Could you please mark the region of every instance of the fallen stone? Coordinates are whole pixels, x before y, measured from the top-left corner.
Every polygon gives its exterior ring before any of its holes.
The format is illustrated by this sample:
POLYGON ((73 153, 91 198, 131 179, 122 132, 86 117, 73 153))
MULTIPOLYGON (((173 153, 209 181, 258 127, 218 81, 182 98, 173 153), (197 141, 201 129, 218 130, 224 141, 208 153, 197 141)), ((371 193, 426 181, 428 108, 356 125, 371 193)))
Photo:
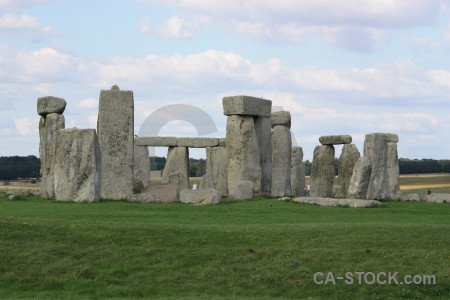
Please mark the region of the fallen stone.
POLYGON ((328 136, 322 136, 319 138, 319 142, 323 145, 329 145, 346 144, 350 144, 352 141, 352 137, 349 135, 330 135, 328 136))
POLYGON ((28 190, 11 190, 6 192, 6 195, 25 196, 34 196, 34 193, 32 191, 28 190))
POLYGON ((289 129, 291 126, 291 116, 289 111, 276 111, 278 112, 273 112, 270 119, 272 127, 276 125, 278 125, 287 126, 289 129))
POLYGON ((127 199, 133 194, 133 177, 134 173, 133 169, 134 159, 134 100, 132 91, 122 91, 116 86, 109 90, 102 90, 100 94, 98 122, 98 135, 101 152, 101 178, 102 176, 101 198, 114 200, 127 199))
POLYGON ((347 194, 347 197, 353 199, 365 199, 367 195, 367 191, 369 183, 371 176, 372 164, 370 160, 366 157, 360 157, 357 161, 354 167, 353 172, 347 194))
POLYGON ((207 188, 205 189, 196 189, 198 190, 186 189, 181 191, 179 196, 180 200, 180 202, 184 203, 197 204, 202 204, 200 205, 219 203, 220 199, 220 193, 215 189, 211 188, 207 188))
POLYGON ((272 141, 271 143, 272 130, 270 118, 264 117, 257 117, 255 123, 255 127, 260 153, 261 180, 261 195, 271 196, 272 172, 272 141))
POLYGON ((134 194, 128 198, 128 202, 147 203, 158 203, 162 202, 161 199, 160 195, 152 193, 137 193, 139 194, 134 194))
POLYGON ((427 202, 446 203, 450 203, 450 194, 438 193, 431 193, 433 194, 426 195, 425 200, 427 202))
POLYGON ((202 138, 198 137, 193 138, 188 137, 184 138, 178 138, 177 141, 177 146, 180 147, 198 148, 215 147, 219 146, 219 138, 202 138))
POLYGON ((189 188, 189 177, 188 173, 189 169, 189 152, 187 147, 169 147, 165 167, 162 176, 162 183, 176 183, 179 187, 180 190, 189 188))
POLYGON ((270 117, 271 113, 272 101, 270 100, 248 96, 232 96, 223 98, 223 103, 224 115, 230 116, 231 115, 258 116, 270 117))
POLYGON ((42 97, 38 98, 37 103, 37 113, 43 117, 44 117, 48 114, 54 113, 59 114, 63 114, 64 111, 66 107, 66 101, 62 98, 50 96, 45 96, 47 97, 42 97))
POLYGON ((56 132, 54 165, 55 183, 55 198, 59 201, 94 202, 99 200, 101 183, 100 172, 100 150, 97 136, 94 129, 63 129, 56 132))
POLYGON ((310 195, 314 197, 331 197, 333 190, 333 183, 335 175, 334 160, 334 155, 335 151, 334 146, 330 145, 324 145, 320 146, 316 146, 314 151, 313 160, 311 168, 311 174, 310 178, 311 182, 311 186, 310 195))
POLYGON ((299 197, 292 200, 292 201, 300 203, 309 204, 316 204, 322 206, 346 206, 354 208, 367 207, 374 207, 381 206, 381 202, 375 200, 355 199, 340 199, 332 198, 310 197, 299 197))
MULTIPOLYGON (((147 146, 136 146, 135 144, 134 149, 134 179, 139 179, 142 183, 142 188, 148 186, 150 183, 150 168, 149 151, 147 146)), ((134 190, 133 193, 137 193, 134 190)))
POLYGON ((154 137, 136 137, 135 140, 135 145, 139 146, 156 147, 173 147, 177 146, 178 141, 178 137, 168 137, 156 136, 154 137))
POLYGON ((346 198, 347 196, 348 190, 353 172, 354 167, 357 161, 360 157, 360 153, 357 148, 355 144, 345 144, 342 149, 342 152, 339 159, 338 175, 336 185, 340 186, 340 189, 336 189, 333 193, 334 197, 346 198))
MULTIPOLYGON (((141 198, 156 199, 153 201, 147 200, 147 202, 173 203, 177 201, 178 197, 179 191, 177 184, 158 184, 154 185, 150 185, 144 188, 137 198, 141 198), (146 196, 143 194, 149 194, 153 196, 146 196)), ((129 199, 133 197, 131 195, 129 199)))
POLYGON ((222 147, 207 147, 206 150, 206 173, 201 183, 201 189, 210 188, 217 189, 221 196, 228 196, 228 159, 227 152, 226 148, 222 147))
POLYGON ((289 126, 275 125, 272 131, 272 178, 271 195, 275 197, 291 196, 291 160, 292 144, 289 126))
POLYGON ((305 168, 303 162, 303 151, 301 147, 292 147, 291 162, 291 192, 292 196, 297 197, 304 196, 305 180, 305 168))
POLYGON ((404 194, 406 195, 402 195, 399 197, 399 201, 419 201, 421 200, 418 194, 404 194))
POLYGON ((243 116, 233 115, 228 117, 227 121, 226 142, 226 148, 229 161, 228 168, 228 181, 229 197, 236 199, 251 199, 254 194, 258 196, 261 192, 261 179, 262 175, 260 163, 261 157, 255 127, 254 118, 250 116, 243 116), (242 192, 242 188, 239 187, 243 181, 248 181, 252 182, 253 193, 249 198, 247 191, 242 192))

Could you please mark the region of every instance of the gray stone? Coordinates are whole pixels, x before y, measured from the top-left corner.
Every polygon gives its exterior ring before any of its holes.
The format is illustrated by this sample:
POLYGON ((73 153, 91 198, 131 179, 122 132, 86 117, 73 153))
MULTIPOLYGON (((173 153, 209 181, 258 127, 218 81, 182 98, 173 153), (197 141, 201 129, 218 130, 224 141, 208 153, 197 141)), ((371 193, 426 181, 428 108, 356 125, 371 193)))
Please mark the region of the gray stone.
POLYGON ((100 172, 100 150, 97 135, 94 129, 63 129, 56 132, 54 165, 55 183, 55 198, 59 201, 94 202, 99 200, 101 183, 100 172))
POLYGON ((349 135, 330 135, 328 136, 322 136, 319 138, 319 142, 323 145, 329 145, 346 144, 350 144, 352 141, 352 137, 349 135))
POLYGON ((176 183, 179 187, 180 190, 189 188, 189 177, 188 173, 189 169, 189 152, 187 147, 169 147, 164 171, 162 177, 162 183, 176 183))
POLYGON ((178 137, 169 137, 155 136, 153 137, 136 137, 135 140, 135 145, 140 146, 163 147, 173 147, 177 146, 178 141, 178 137))
POLYGON ((254 183, 251 181, 246 180, 244 181, 240 181, 236 183, 233 187, 234 188, 233 192, 233 196, 232 198, 236 200, 248 200, 253 198, 253 192, 254 188, 253 187, 254 183))
POLYGON ((184 203, 197 204, 202 204, 200 205, 219 203, 220 199, 220 193, 215 189, 211 188, 207 188, 205 189, 196 189, 198 190, 186 189, 181 191, 179 196, 180 200, 180 202, 184 203))
POLYGON ((342 152, 339 159, 338 175, 336 185, 340 186, 340 189, 337 189, 333 194, 334 197, 339 197, 343 198, 347 197, 347 194, 353 172, 354 167, 357 161, 360 157, 360 153, 357 148, 355 144, 347 144, 342 147, 342 152))
POLYGON ((128 202, 148 203, 157 203, 161 202, 161 198, 160 195, 152 193, 137 193, 139 194, 134 194, 128 198, 128 202))
MULTIPOLYGON (((154 185, 150 185, 144 188, 140 195, 136 197, 139 198, 156 199, 153 201, 147 200, 147 202, 173 203, 177 201, 179 193, 179 188, 177 184, 158 184, 154 185), (145 196, 145 194, 149 194, 152 196, 145 196)), ((132 199, 131 195, 128 199, 132 199)))
POLYGON ((227 152, 226 148, 222 147, 207 147, 206 150, 206 173, 202 179, 201 186, 203 189, 208 188, 212 188, 217 189, 221 196, 228 196, 228 159, 227 152))
POLYGON ((374 207, 381 206, 381 202, 375 200, 355 199, 341 199, 331 198, 309 197, 301 197, 297 198, 294 198, 292 201, 300 203, 309 204, 314 204, 322 206, 346 206, 354 208, 369 207, 374 207))
POLYGON ((344 196, 344 191, 342 186, 337 184, 333 184, 332 193, 333 197, 338 198, 343 198, 344 196))
POLYGON ((273 112, 270 119, 272 127, 277 125, 281 125, 286 126, 290 128, 291 126, 291 116, 289 111, 276 111, 278 112, 273 112))
POLYGON ((275 125, 272 131, 272 180, 271 195, 276 197, 291 196, 291 160, 292 144, 289 126, 275 125))
POLYGON ((387 168, 388 182, 390 198, 394 200, 398 199, 400 195, 399 178, 399 165, 397 147, 397 143, 393 142, 387 142, 387 168))
POLYGON ((41 174, 41 196, 44 198, 54 198, 54 179, 53 164, 55 148, 55 137, 58 130, 65 128, 65 120, 64 116, 56 113, 50 113, 52 114, 47 114, 45 118, 43 117, 40 118, 39 128, 40 142, 39 148, 41 163, 40 176, 41 174))
POLYGON ((390 142, 397 143, 399 142, 399 138, 397 134, 385 133, 387 142, 390 143, 390 142))
POLYGON ((142 180, 136 177, 134 177, 133 180, 133 194, 137 194, 141 192, 143 190, 144 186, 142 180))
POLYGON ((185 138, 178 138, 177 141, 177 146, 180 147, 198 148, 215 147, 219 146, 219 138, 208 138, 192 137, 187 137, 185 138))
POLYGON ((37 103, 37 113, 43 117, 44 117, 48 114, 56 113, 57 114, 63 114, 64 111, 66 107, 66 101, 62 98, 55 97, 51 96, 45 96, 47 97, 42 97, 38 98, 37 103))
POLYGON ((399 198, 400 201, 419 201, 421 200, 419 195, 417 194, 408 194, 404 195, 401 195, 399 198))
POLYGON ((305 169, 303 161, 303 151, 301 147, 292 147, 291 162, 291 192, 292 196, 297 197, 304 196, 305 180, 305 169))
POLYGON ((34 193, 30 190, 11 190, 6 192, 6 195, 25 196, 34 196, 34 193))
POLYGON ((360 157, 355 164, 347 193, 347 198, 358 199, 365 199, 367 195, 367 192, 371 176, 372 164, 370 160, 366 157, 360 157))
POLYGON ((271 139, 272 133, 270 118, 264 117, 257 117, 255 122, 255 126, 259 149, 260 149, 260 155, 261 177, 261 195, 271 196, 272 172, 272 144, 271 139))
MULTIPOLYGON (((259 195, 261 191, 261 180, 262 174, 260 164, 260 152, 255 127, 254 118, 250 116, 243 116, 233 115, 228 117, 227 124, 226 140, 227 145, 226 147, 229 160, 228 169, 228 180, 229 196, 235 199, 242 199, 249 196, 248 192, 243 193, 240 187, 243 181, 248 181, 252 182, 253 195, 259 195)), ((252 198, 252 196, 246 199, 252 198)))
POLYGON ((226 147, 226 138, 221 138, 220 137, 218 146, 221 147, 226 147))
POLYGON ((134 149, 134 178, 137 179, 142 182, 142 188, 148 186, 150 183, 150 167, 149 152, 148 147, 144 146, 136 146, 135 144, 134 149))
POLYGON ((233 115, 258 116, 269 117, 271 116, 272 101, 270 100, 248 96, 232 96, 223 98, 223 104, 224 114, 229 116, 233 115))
POLYGON ((333 183, 335 175, 334 162, 334 155, 335 151, 334 146, 330 145, 324 145, 320 146, 316 146, 314 152, 313 160, 311 168, 311 176, 310 178, 311 182, 311 186, 310 195, 314 197, 331 197, 333 190, 333 183))
POLYGON ((426 195, 425 200, 427 202, 446 203, 450 203, 450 194, 436 193, 431 193, 433 194, 426 195))
POLYGON ((389 185, 389 181, 387 169, 387 139, 385 134, 381 133, 366 134, 364 146, 364 156, 368 158, 372 165, 371 178, 369 182, 366 199, 391 199, 392 195, 389 185))
POLYGON ((127 199, 132 195, 133 191, 134 138, 134 100, 132 91, 122 91, 115 87, 110 90, 102 90, 100 94, 98 124, 98 135, 102 158, 101 172, 102 181, 101 198, 117 200, 122 199, 127 199))

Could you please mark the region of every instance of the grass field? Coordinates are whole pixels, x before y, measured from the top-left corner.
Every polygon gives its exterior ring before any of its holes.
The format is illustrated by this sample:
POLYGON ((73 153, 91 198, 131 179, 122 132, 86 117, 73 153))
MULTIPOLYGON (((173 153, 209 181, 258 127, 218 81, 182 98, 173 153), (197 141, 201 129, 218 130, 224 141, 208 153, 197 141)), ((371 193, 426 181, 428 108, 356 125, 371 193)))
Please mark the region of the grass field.
POLYGON ((130 203, 119 201, 103 201, 99 203, 62 203, 31 196, 10 200, 0 196, 0 299, 32 298, 53 299, 153 298, 170 299, 450 299, 450 205, 424 202, 408 203, 386 201, 381 208, 367 208, 323 207, 261 198, 238 202, 227 200, 220 204, 207 206, 194 206, 182 204, 130 203), (342 280, 336 280, 336 284, 315 284, 313 278, 315 272, 333 272, 334 276, 344 276, 346 272, 367 272, 398 272, 399 282, 406 275, 436 275, 436 284, 426 285, 384 284, 359 284, 355 273, 353 284, 347 284, 342 280))

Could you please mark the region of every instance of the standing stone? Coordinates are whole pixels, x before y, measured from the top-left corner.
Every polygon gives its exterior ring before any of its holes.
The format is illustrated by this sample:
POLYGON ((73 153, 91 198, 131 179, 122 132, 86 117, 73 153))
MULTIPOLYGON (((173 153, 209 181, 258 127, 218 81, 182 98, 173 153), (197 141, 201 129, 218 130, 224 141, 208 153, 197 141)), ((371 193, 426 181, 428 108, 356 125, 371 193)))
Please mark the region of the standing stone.
POLYGON ((347 194, 347 197, 353 199, 366 199, 367 193, 368 188, 371 177, 372 165, 371 161, 366 157, 360 157, 357 161, 354 167, 353 172, 347 194))
POLYGON ((94 129, 64 129, 58 131, 56 135, 55 146, 54 168, 55 180, 55 198, 59 201, 92 202, 99 200, 101 183, 100 172, 100 150, 97 136, 94 129))
POLYGON ((311 168, 311 185, 310 196, 315 197, 331 197, 333 190, 333 183, 335 175, 334 160, 335 150, 334 146, 330 145, 324 145, 320 146, 316 146, 314 152, 313 160, 311 168))
POLYGON ((391 199, 395 200, 399 199, 400 195, 399 180, 399 167, 397 147, 397 142, 387 142, 387 168, 389 188, 391 199))
POLYGON ((368 158, 372 165, 371 177, 368 188, 366 199, 391 199, 391 194, 387 169, 387 135, 380 133, 373 133, 371 134, 367 134, 365 138, 364 149, 364 156, 368 158))
POLYGON ((142 188, 144 188, 150 184, 150 168, 149 151, 147 146, 136 146, 135 144, 134 149, 134 176, 135 180, 142 182, 142 188))
POLYGON ((272 153, 271 130, 271 122, 270 118, 266 117, 257 117, 255 123, 256 132, 260 151, 261 179, 261 194, 267 196, 271 195, 272 173, 272 153))
POLYGON ((258 195, 261 191, 261 171, 260 162, 261 158, 255 126, 254 119, 252 116, 230 115, 227 120, 226 139, 226 148, 229 161, 228 168, 228 185, 230 197, 241 200, 247 199, 251 199, 254 194, 258 195), (250 185, 248 182, 252 183, 251 189, 252 193, 248 191, 250 185), (245 181, 245 185, 241 183, 245 181))
POLYGON ((101 191, 101 198, 117 200, 123 199, 127 199, 132 195, 133 191, 134 137, 134 100, 132 91, 121 91, 117 86, 113 86, 110 90, 102 90, 100 94, 98 124, 98 135, 102 159, 101 171, 102 182, 101 191))
POLYGON ((300 197, 304 196, 305 178, 305 169, 303 161, 303 151, 301 147, 292 147, 291 164, 291 188, 292 196, 296 197, 300 197))
POLYGON ((272 128, 272 182, 271 195, 276 197, 291 196, 291 159, 292 145, 290 129, 291 121, 291 117, 289 111, 280 111, 272 113, 271 119, 272 128))
POLYGON ((206 147, 206 173, 202 179, 201 188, 213 188, 217 190, 221 196, 228 196, 228 160, 227 151, 225 147, 206 147))
POLYGON ((55 196, 54 191, 54 178, 53 165, 55 146, 55 136, 57 131, 65 128, 65 120, 64 116, 56 113, 50 113, 40 118, 39 128, 40 140, 40 147, 39 147, 41 163, 41 168, 40 172, 41 176, 41 196, 44 198, 52 198, 55 196))
POLYGON ((189 152, 187 147, 169 147, 165 166, 162 177, 162 183, 170 183, 177 184, 179 189, 180 190, 189 188, 189 177, 188 173, 189 169, 189 152))
POLYGON ((340 190, 340 193, 333 194, 334 197, 343 197, 343 198, 347 197, 348 190, 353 172, 354 167, 361 155, 357 148, 355 144, 345 144, 342 149, 342 152, 339 159, 338 175, 337 180, 337 184, 340 190))

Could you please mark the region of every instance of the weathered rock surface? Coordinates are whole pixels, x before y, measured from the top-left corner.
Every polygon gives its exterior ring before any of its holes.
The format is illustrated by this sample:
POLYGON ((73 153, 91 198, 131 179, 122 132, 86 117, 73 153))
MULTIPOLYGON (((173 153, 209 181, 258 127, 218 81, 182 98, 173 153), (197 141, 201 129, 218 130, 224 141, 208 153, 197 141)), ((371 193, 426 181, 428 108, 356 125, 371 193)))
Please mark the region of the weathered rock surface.
POLYGON ((132 91, 121 91, 116 85, 110 90, 102 90, 100 94, 98 122, 98 134, 102 160, 101 161, 102 179, 101 198, 117 200, 123 199, 127 199, 132 195, 133 189, 134 139, 134 100, 132 91))
POLYGON ((396 200, 400 197, 399 176, 399 167, 397 147, 397 142, 387 142, 387 168, 388 182, 390 199, 396 200))
POLYGON ((335 151, 334 146, 330 145, 324 145, 320 146, 316 146, 314 152, 313 160, 311 168, 311 178, 310 176, 311 184, 310 196, 314 197, 331 197, 333 190, 333 183, 335 174, 334 163, 334 155, 335 151))
POLYGON ((375 200, 355 199, 342 199, 330 198, 310 197, 300 197, 298 198, 294 198, 292 201, 300 203, 311 204, 315 204, 323 206, 348 206, 353 208, 368 207, 376 207, 381 205, 381 202, 375 200))
POLYGON ((177 141, 177 146, 181 147, 198 148, 215 147, 219 146, 219 138, 210 138, 190 137, 186 137, 184 138, 178 138, 177 141))
POLYGON ((164 171, 162 177, 162 183, 174 183, 178 185, 180 190, 189 188, 189 177, 188 173, 189 169, 189 153, 188 148, 184 147, 169 147, 164 171))
POLYGON ((151 137, 136 137, 135 140, 135 145, 140 146, 149 146, 160 147, 158 146, 165 147, 173 147, 177 146, 178 141, 178 137, 169 137, 157 136, 153 136, 151 137))
POLYGON ((220 193, 215 189, 211 188, 207 188, 205 189, 196 189, 198 190, 186 189, 181 191, 179 196, 180 200, 180 202, 194 204, 210 204, 219 203, 220 199, 220 193))
POLYGON ((291 126, 291 116, 289 111, 276 111, 278 112, 273 112, 270 119, 272 127, 276 125, 278 125, 287 126, 289 129, 291 126))
POLYGON ((388 133, 384 133, 386 137, 387 142, 390 143, 390 142, 397 143, 399 142, 399 138, 397 134, 388 133))
POLYGON ((254 118, 250 116, 246 116, 230 115, 227 120, 226 147, 229 161, 228 168, 228 180, 229 196, 235 199, 251 199, 254 194, 259 195, 261 191, 261 180, 262 174, 260 164, 260 152, 255 127, 254 118), (250 181, 252 184, 253 194, 251 195, 239 187, 243 181, 250 181), (243 198, 244 196, 249 198, 243 198))
POLYGON ((64 116, 56 113, 51 113, 46 115, 46 117, 41 117, 39 125, 40 143, 39 149, 41 162, 41 168, 40 172, 41 176, 41 196, 44 198, 54 198, 54 177, 53 166, 55 147, 55 137, 58 130, 65 128, 65 120, 64 116))
POLYGON ((54 164, 55 186, 55 198, 59 201, 92 202, 99 200, 101 183, 100 172, 100 150, 97 135, 94 129, 63 129, 56 132, 54 164))
POLYGON ((387 138, 385 134, 381 133, 366 134, 364 146, 364 156, 368 158, 372 164, 371 179, 370 178, 366 199, 391 199, 391 195, 389 183, 389 179, 387 169, 387 138))
POLYGON ((417 194, 404 194, 406 195, 401 195, 399 198, 400 201, 419 201, 421 200, 419 195, 417 194))
MULTIPOLYGON (((142 184, 142 189, 150 184, 150 168, 149 151, 147 146, 138 146, 134 145, 134 177, 133 184, 138 179, 142 184)), ((135 189, 132 193, 136 193, 135 189)))
POLYGON ((44 117, 48 114, 56 113, 57 114, 63 114, 64 111, 66 107, 66 101, 62 98, 50 96, 45 96, 47 97, 42 97, 38 98, 37 103, 37 113, 43 117, 44 117))
POLYGON ((202 179, 201 186, 203 189, 208 188, 212 188, 217 189, 221 196, 228 196, 228 159, 227 152, 226 148, 222 147, 207 147, 206 150, 206 173, 202 179))
POLYGON ((253 191, 254 189, 253 184, 255 184, 251 181, 245 180, 244 181, 240 181, 235 183, 233 187, 234 188, 233 192, 233 196, 232 198, 236 200, 245 200, 252 199, 254 194, 253 191))
POLYGON ((264 117, 258 117, 256 120, 255 126, 260 152, 261 179, 261 195, 271 196, 272 172, 272 145, 271 138, 272 134, 270 118, 264 117))
POLYGON ((270 100, 248 96, 239 96, 223 97, 223 104, 224 114, 229 116, 232 115, 258 116, 269 117, 271 116, 272 101, 270 100))
POLYGON ((438 193, 431 193, 433 194, 426 195, 425 200, 427 202, 446 203, 450 203, 450 194, 438 193))
POLYGON ((134 194, 129 197, 127 201, 129 202, 146 203, 158 203, 162 202, 161 199, 160 195, 152 193, 137 193, 139 194, 134 194))
POLYGON ((365 199, 367 195, 367 191, 369 184, 371 176, 372 164, 370 160, 366 157, 360 157, 357 161, 354 167, 353 172, 347 194, 348 194, 348 198, 355 199, 365 199))
MULTIPOLYGON (((144 188, 142 192, 137 196, 133 198, 138 199, 140 198, 145 199, 150 199, 144 202, 154 202, 169 203, 173 203, 177 201, 179 193, 179 188, 177 184, 157 184, 155 185, 150 185, 144 188), (144 195, 148 194, 149 196, 144 195)), ((131 195, 128 199, 133 199, 131 195)))
POLYGON ((343 198, 347 197, 348 190, 353 172, 354 167, 357 161, 360 157, 360 153, 357 148, 355 144, 345 144, 342 149, 342 152, 339 159, 338 176, 337 180, 336 185, 340 186, 340 190, 336 188, 333 192, 333 197, 343 197, 343 198))
POLYGON ((23 196, 33 196, 36 194, 33 191, 29 190, 11 190, 6 192, 6 195, 23 196))
POLYGON ((305 169, 303 161, 303 151, 301 147, 292 147, 291 162, 291 192, 292 196, 297 197, 304 196, 305 180, 305 169))
POLYGON ((322 136, 319 138, 319 142, 323 145, 327 145, 346 144, 350 144, 352 141, 352 137, 349 135, 331 135, 329 136, 322 136))
POLYGON ((275 125, 272 131, 272 180, 271 195, 276 197, 291 196, 291 158, 292 144, 289 126, 275 125))

